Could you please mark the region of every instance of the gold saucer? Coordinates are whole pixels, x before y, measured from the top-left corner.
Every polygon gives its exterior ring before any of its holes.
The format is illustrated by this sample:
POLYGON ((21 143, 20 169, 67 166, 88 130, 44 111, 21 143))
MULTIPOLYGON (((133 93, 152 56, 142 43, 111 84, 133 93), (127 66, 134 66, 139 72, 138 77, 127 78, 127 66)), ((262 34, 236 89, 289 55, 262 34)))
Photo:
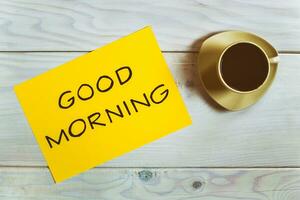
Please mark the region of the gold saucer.
POLYGON ((214 35, 205 40, 202 45, 198 57, 198 70, 204 86, 208 94, 220 105, 226 109, 234 111, 243 109, 255 103, 264 94, 271 84, 275 76, 278 64, 278 53, 273 46, 263 39, 251 33, 238 31, 226 31, 214 35), (220 61, 223 54, 227 48, 236 43, 250 43, 260 48, 264 53, 268 61, 268 74, 264 82, 256 89, 249 91, 238 91, 228 87, 220 77, 220 61))

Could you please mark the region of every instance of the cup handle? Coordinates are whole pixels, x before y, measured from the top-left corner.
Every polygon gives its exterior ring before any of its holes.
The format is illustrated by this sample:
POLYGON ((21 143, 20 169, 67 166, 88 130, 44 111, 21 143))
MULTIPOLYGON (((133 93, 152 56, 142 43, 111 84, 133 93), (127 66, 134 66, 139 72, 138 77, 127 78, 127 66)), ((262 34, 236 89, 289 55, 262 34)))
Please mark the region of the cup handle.
POLYGON ((269 58, 270 65, 271 64, 278 64, 279 62, 279 56, 277 56, 275 57, 269 58))

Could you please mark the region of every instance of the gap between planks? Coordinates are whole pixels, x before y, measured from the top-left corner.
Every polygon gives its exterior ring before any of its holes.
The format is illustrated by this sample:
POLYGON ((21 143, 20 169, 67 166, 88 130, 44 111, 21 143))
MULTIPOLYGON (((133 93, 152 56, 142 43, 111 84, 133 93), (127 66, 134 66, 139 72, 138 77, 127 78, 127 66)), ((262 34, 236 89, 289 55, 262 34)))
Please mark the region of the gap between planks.
MULTIPOLYGON (((57 50, 49 51, 33 51, 30 50, 26 51, 0 51, 0 53, 87 53, 95 50, 87 51, 80 51, 82 50, 76 51, 59 51, 61 50, 55 51, 57 50)), ((300 54, 300 51, 278 51, 279 54, 287 55, 291 55, 296 54, 294 55, 300 54)), ((163 53, 198 53, 198 51, 170 51, 166 50, 168 51, 160 51, 163 53)), ((101 48, 100 46, 99 48, 101 48)))
MULTIPOLYGON (((217 169, 240 170, 253 170, 257 169, 264 170, 274 170, 278 169, 283 170, 283 169, 287 170, 292 169, 300 170, 300 166, 258 166, 244 167, 240 166, 236 167, 230 167, 225 166, 215 167, 178 167, 174 166, 166 167, 151 167, 147 166, 143 167, 144 166, 138 167, 124 166, 120 167, 116 167, 112 166, 110 167, 102 166, 104 167, 98 166, 90 169, 96 168, 99 169, 135 169, 139 170, 146 169, 154 169, 152 170, 158 169, 156 170, 163 169, 193 169, 197 170, 206 169, 217 169)), ((0 168, 35 168, 39 169, 48 168, 48 166, 41 166, 35 165, 31 166, 25 165, 0 165, 0 168)))

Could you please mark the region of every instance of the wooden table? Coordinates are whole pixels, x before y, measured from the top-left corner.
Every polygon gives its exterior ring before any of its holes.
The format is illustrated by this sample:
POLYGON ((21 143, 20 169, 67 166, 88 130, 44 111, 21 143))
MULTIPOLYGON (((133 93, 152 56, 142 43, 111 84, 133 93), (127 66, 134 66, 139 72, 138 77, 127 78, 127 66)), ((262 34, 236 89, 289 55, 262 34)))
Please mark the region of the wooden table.
POLYGON ((43 199, 47 200, 100 199, 179 200, 183 199, 224 200, 242 199, 247 200, 300 200, 300 32, 300 0, 277 1, 265 0, 232 1, 176 0, 39 0, 0 0, 0 7, 0 199, 43 199), (176 81, 193 120, 193 125, 80 175, 59 184, 54 184, 34 137, 12 90, 13 85, 30 78, 69 60, 139 29, 147 25, 152 25, 162 50, 176 81), (256 104, 248 109, 238 112, 223 112, 206 95, 196 73, 196 57, 202 38, 213 32, 232 29, 248 31, 258 34, 274 45, 280 53, 280 65, 275 81, 265 96, 256 104))

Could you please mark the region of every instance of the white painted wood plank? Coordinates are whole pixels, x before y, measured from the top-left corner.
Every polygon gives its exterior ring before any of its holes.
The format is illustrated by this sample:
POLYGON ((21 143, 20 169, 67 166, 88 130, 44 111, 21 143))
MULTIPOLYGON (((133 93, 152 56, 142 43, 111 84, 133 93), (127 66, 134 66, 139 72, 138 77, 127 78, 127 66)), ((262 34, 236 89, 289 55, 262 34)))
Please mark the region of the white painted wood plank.
POLYGON ((237 0, 226 1, 222 0, 216 1, 196 0, 97 0, 3 0, 0 3, 0 51, 54 50, 91 50, 136 30, 146 25, 152 25, 157 36, 162 50, 197 50, 199 45, 197 41, 202 37, 213 32, 234 29, 254 32, 269 40, 275 47, 282 51, 300 51, 300 0, 287 0, 283 2, 278 0, 249 0, 245 1, 237 0))
POLYGON ((37 199, 58 200, 75 200, 79 199, 100 200, 128 200, 132 199, 147 200, 185 200, 190 199, 215 200, 299 200, 300 196, 300 169, 283 169, 279 170, 273 169, 240 170, 234 169, 154 169, 150 170, 134 169, 94 169, 59 184, 55 185, 52 180, 50 174, 46 168, 0 168, 0 196, 1 200, 33 200, 37 199))
MULTIPOLYGON (((130 166, 143 167, 160 167, 235 166, 300 166, 300 160, 300 81, 299 77, 300 71, 299 65, 300 61, 300 55, 280 55, 281 61, 279 66, 278 73, 273 85, 264 97, 256 104, 248 109, 238 112, 224 112, 215 108, 210 102, 199 82, 195 69, 196 53, 165 53, 164 55, 175 78, 193 121, 193 125, 134 151, 119 158, 105 164, 106 167, 126 167, 130 166)), ((83 53, 0 53, 0 165, 45 166, 45 162, 12 90, 12 85, 34 76, 83 53)))

